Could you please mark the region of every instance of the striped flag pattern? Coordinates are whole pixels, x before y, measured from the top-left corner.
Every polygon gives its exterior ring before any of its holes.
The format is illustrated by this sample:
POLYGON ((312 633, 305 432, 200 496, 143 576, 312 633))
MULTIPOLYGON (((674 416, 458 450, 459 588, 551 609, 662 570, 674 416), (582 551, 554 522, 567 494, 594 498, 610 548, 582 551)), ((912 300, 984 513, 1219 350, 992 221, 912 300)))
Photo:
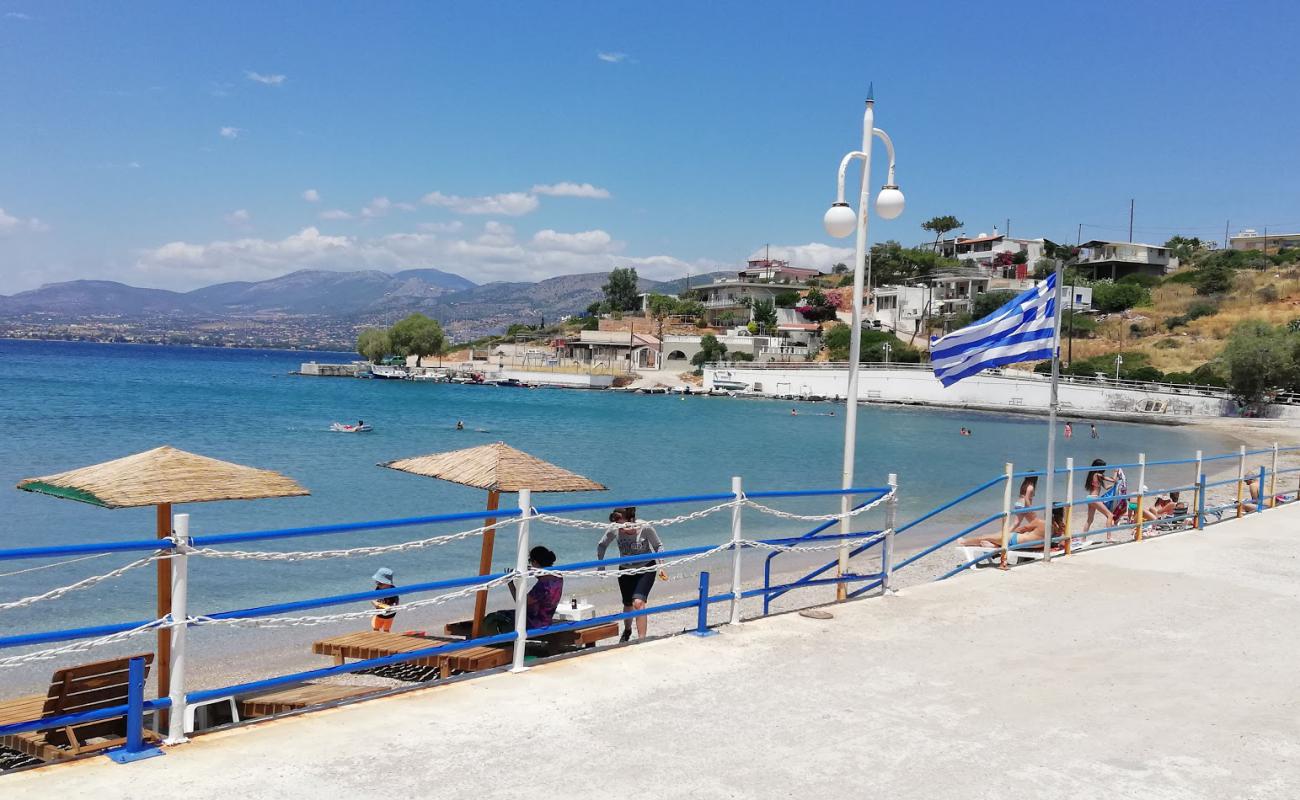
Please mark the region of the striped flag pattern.
POLYGON ((945 387, 984 370, 1009 364, 1052 358, 1054 350, 1054 328, 1056 275, 1052 274, 1042 283, 1022 293, 988 316, 966 327, 931 341, 931 360, 935 375, 945 387))

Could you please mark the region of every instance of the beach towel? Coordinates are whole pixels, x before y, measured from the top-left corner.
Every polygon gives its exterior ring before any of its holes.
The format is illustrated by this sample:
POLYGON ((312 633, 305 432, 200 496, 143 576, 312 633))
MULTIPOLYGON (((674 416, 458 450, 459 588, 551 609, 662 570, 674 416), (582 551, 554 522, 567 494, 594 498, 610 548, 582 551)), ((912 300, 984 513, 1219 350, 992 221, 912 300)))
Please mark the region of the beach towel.
POLYGON ((1113 515, 1125 514, 1128 510, 1129 498, 1123 496, 1129 493, 1125 474, 1122 468, 1117 468, 1114 473, 1114 482, 1102 497, 1120 497, 1121 499, 1115 500, 1109 504, 1113 515))

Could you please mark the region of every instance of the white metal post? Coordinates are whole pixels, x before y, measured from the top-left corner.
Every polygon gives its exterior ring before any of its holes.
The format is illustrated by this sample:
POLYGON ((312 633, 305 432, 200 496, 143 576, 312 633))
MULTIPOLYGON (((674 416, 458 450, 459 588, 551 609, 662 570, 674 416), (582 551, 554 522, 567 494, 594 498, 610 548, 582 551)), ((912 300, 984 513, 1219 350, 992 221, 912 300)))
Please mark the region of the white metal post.
POLYGON ((1010 532, 1010 521, 1012 505, 1012 488, 1014 477, 1014 465, 1010 462, 1006 462, 1005 469, 1002 527, 1001 538, 1001 551, 1000 568, 1006 569, 1008 565, 1007 551, 1010 532))
POLYGON ((1057 259, 1054 275, 1052 355, 1049 400, 1048 433, 1045 474, 1046 480, 1044 495, 1044 544, 1042 563, 1050 564, 1052 552, 1052 516, 1054 509, 1055 455, 1057 434, 1056 427, 1058 404, 1058 394, 1060 367, 1060 341, 1063 259, 1057 259))
MULTIPOLYGON (((168 720, 168 733, 164 743, 170 745, 182 744, 188 741, 185 735, 186 702, 185 693, 186 641, 187 625, 181 624, 170 628, 169 679, 168 695, 171 703, 168 720)), ((188 621, 187 600, 187 569, 190 514, 182 513, 173 516, 173 538, 180 544, 172 550, 171 567, 171 618, 174 623, 188 621)))
POLYGON ((524 665, 526 645, 527 617, 527 572, 529 568, 529 532, 531 512, 531 491, 525 488, 519 490, 518 499, 521 514, 517 534, 516 578, 514 583, 515 595, 515 627, 516 639, 514 643, 512 672, 518 673, 527 669, 524 665))
POLYGON ((1246 445, 1241 445, 1239 451, 1239 457, 1237 487, 1237 498, 1236 515, 1239 519, 1243 514, 1243 499, 1245 472, 1246 450, 1246 445))
MULTIPOLYGON (((1279 448, 1278 443, 1274 442, 1272 446, 1272 457, 1270 473, 1270 482, 1267 496, 1269 504, 1273 502, 1272 498, 1275 498, 1277 493, 1277 481, 1279 448)), ((1260 486, 1261 498, 1261 503, 1265 503, 1264 487, 1260 486)))
POLYGON ((1193 526, 1195 528, 1200 526, 1199 510, 1200 506, 1200 483, 1203 466, 1203 450, 1197 450, 1195 456, 1195 474, 1193 478, 1193 483, 1194 487, 1192 497, 1193 501, 1191 505, 1193 526))
POLYGON ((1143 518, 1145 495, 1145 486, 1146 458, 1145 453, 1139 453, 1138 458, 1139 469, 1138 478, 1137 496, 1135 506, 1136 511, 1135 516, 1136 525, 1135 530, 1135 540, 1140 541, 1143 537, 1143 518))
POLYGON ((883 596, 893 593, 891 582, 893 567, 894 527, 896 522, 897 512, 897 491, 898 483, 896 474, 890 473, 887 478, 891 496, 886 505, 884 538, 881 546, 882 570, 881 587, 883 596))
MULTIPOLYGON (((1063 512, 1064 532, 1064 539, 1063 546, 1067 555, 1072 554, 1072 516, 1074 505, 1074 460, 1071 456, 1066 458, 1066 500, 1063 512)), ((1051 527, 1051 521, 1049 517, 1047 525, 1051 527)))
MULTIPOLYGON (((848 376, 846 391, 845 426, 842 475, 842 489, 853 488, 854 478, 857 413, 858 408, 861 335, 868 218, 872 139, 874 127, 874 101, 868 98, 864 115, 861 157, 863 162, 855 252, 848 376)), ((848 515, 852 507, 852 499, 848 494, 841 496, 841 534, 851 534, 852 520, 848 515)), ((842 539, 839 551, 837 577, 848 572, 849 539, 842 539)), ((846 586, 841 582, 836 588, 837 600, 847 599, 846 586)))
POLYGON ((729 625, 739 624, 741 620, 740 606, 741 602, 741 557, 742 519, 743 507, 739 502, 743 497, 742 477, 736 476, 732 478, 732 491, 738 503, 733 507, 732 518, 732 535, 731 539, 732 557, 732 596, 729 625))

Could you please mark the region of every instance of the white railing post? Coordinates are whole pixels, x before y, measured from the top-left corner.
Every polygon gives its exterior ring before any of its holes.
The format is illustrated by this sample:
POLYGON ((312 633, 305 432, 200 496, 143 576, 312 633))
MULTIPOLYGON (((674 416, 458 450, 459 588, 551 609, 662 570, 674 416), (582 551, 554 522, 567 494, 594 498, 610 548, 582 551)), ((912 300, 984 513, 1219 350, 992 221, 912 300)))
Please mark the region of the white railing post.
MULTIPOLYGON (((1074 505, 1074 460, 1071 456, 1066 461, 1066 497, 1063 512, 1063 526, 1064 540, 1063 545, 1065 554, 1069 556, 1072 552, 1072 516, 1074 505)), ((1053 519, 1049 514, 1046 520, 1046 530, 1051 531, 1053 524, 1053 519)))
POLYGON ((1010 533, 1010 520, 1011 516, 1014 473, 1014 465, 1010 462, 1006 462, 1005 469, 1002 528, 1001 533, 1001 546, 1000 569, 1008 569, 1008 556, 1007 552, 1010 533))
POLYGON ((882 576, 881 581, 882 595, 888 595, 894 591, 891 585, 893 566, 894 530, 897 513, 897 496, 898 482, 896 474, 892 473, 888 475, 888 484, 891 494, 890 498, 886 504, 884 538, 882 542, 882 576))
MULTIPOLYGON (((1138 480, 1135 517, 1136 525, 1134 537, 1136 541, 1141 541, 1143 537, 1143 520, 1145 493, 1146 461, 1145 453, 1139 453, 1138 458, 1139 467, 1138 480)), ((1129 503, 1126 498, 1125 504, 1129 503)))
MULTIPOLYGON (((1278 466, 1279 448, 1278 443, 1274 442, 1272 446, 1272 455, 1270 475, 1270 483, 1267 495, 1267 502, 1273 503, 1277 493, 1277 482, 1278 466)), ((1261 485, 1261 503, 1265 502, 1264 488, 1261 485)))
POLYGON ((527 572, 529 568, 529 532, 531 512, 531 491, 525 488, 519 490, 518 497, 520 516, 517 533, 516 577, 514 582, 515 608, 515 628, 516 638, 514 642, 512 672, 517 673, 527 670, 524 664, 527 636, 527 572))
POLYGON ((1193 501, 1190 507, 1192 510, 1193 527, 1200 527, 1200 521, 1199 511, 1200 507, 1200 484, 1203 466, 1203 451, 1197 449, 1195 459, 1195 469, 1196 473, 1193 478, 1193 501))
MULTIPOLYGON (((168 693, 170 702, 167 736, 163 742, 171 746, 187 742, 185 726, 187 716, 185 690, 186 648, 187 624, 178 624, 170 628, 169 679, 168 693)), ((171 565, 171 621, 184 623, 188 620, 187 599, 187 569, 190 514, 181 513, 173 516, 173 537, 178 544, 172 550, 171 565)))
POLYGON ((1246 445, 1241 445, 1239 449, 1238 477, 1237 482, 1237 498, 1236 515, 1239 519, 1243 514, 1243 499, 1245 472, 1246 452, 1246 445))
POLYGON ((741 620, 741 557, 742 521, 743 505, 739 502, 743 497, 742 477, 737 476, 732 478, 732 491, 737 501, 732 513, 732 534, 731 538, 732 560, 732 573, 731 590, 732 596, 729 625, 739 624, 741 620))

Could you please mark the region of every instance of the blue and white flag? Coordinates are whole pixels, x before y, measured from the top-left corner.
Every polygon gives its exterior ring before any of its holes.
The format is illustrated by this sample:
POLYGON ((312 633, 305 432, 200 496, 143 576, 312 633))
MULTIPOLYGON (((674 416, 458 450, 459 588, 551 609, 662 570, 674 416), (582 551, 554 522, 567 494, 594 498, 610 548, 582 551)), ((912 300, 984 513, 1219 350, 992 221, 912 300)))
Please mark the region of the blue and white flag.
POLYGON ((935 375, 945 387, 987 369, 1020 362, 1049 359, 1053 356, 1056 274, 1051 274, 1046 281, 1019 295, 986 317, 966 327, 931 341, 931 360, 935 375))

